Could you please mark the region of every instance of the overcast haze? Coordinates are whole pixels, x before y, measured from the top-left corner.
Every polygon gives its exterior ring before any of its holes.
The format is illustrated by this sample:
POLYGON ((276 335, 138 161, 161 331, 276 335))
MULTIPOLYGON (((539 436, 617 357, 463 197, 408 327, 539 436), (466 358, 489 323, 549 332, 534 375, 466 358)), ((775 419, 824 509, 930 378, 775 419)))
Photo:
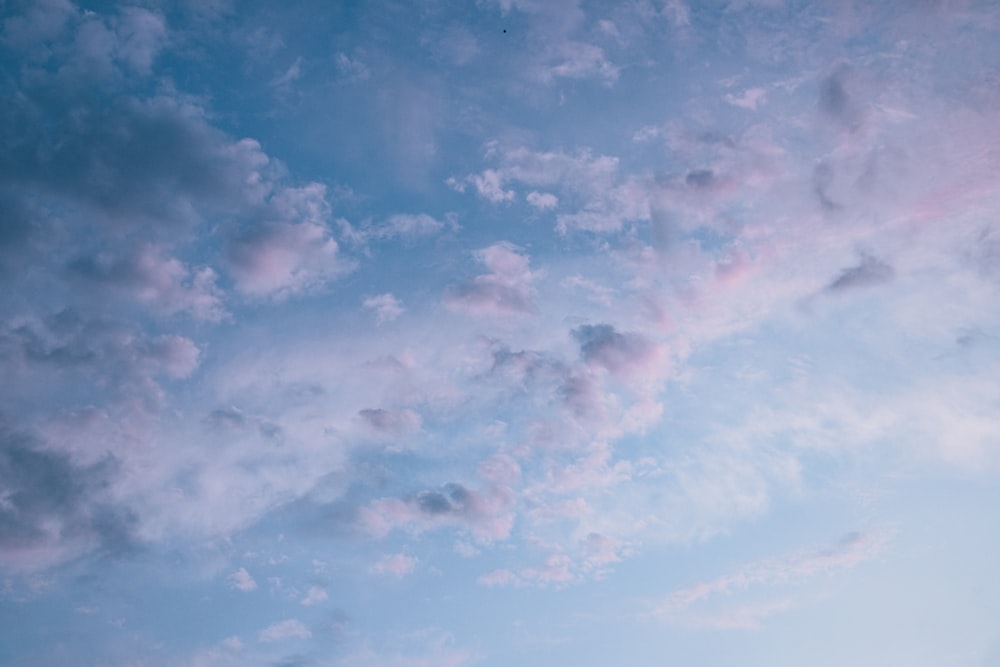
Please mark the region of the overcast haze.
POLYGON ((178 0, 114 2, 0 0, 0 663, 13 666, 654 667, 667 665, 997 667, 1000 663, 1000 4, 984 1, 875 2, 490 0, 405 2, 178 0))

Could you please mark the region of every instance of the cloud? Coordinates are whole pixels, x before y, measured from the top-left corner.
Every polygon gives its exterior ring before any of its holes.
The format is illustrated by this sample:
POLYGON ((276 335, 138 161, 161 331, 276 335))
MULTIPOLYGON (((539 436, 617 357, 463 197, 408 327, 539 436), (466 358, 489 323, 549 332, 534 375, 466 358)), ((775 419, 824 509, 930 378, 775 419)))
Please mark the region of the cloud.
POLYGON ((383 557, 370 566, 369 571, 374 574, 381 575, 389 575, 397 577, 402 577, 413 572, 418 564, 418 560, 416 558, 402 554, 391 554, 383 557))
POLYGON ((338 257, 339 248, 326 223, 329 213, 325 186, 314 183, 302 188, 289 188, 279 191, 268 203, 268 211, 275 219, 248 227, 231 239, 228 251, 228 257, 238 290, 252 296, 281 298, 322 284, 333 277, 350 269, 352 265, 338 257))
POLYGON ((167 41, 167 28, 162 15, 139 7, 126 7, 121 9, 117 22, 116 29, 118 40, 116 47, 116 56, 136 72, 146 75, 150 75, 152 63, 167 41))
POLYGON ((460 179, 449 179, 449 184, 462 192, 468 184, 474 185, 478 194, 489 202, 498 203, 517 200, 518 192, 513 186, 531 188, 526 195, 528 203, 539 209, 564 211, 557 214, 557 230, 563 233, 574 231, 614 232, 620 230, 626 221, 649 219, 649 187, 642 178, 621 179, 619 175, 619 160, 614 157, 594 154, 585 149, 570 153, 555 151, 534 151, 524 147, 502 149, 494 142, 487 145, 487 156, 498 161, 498 166, 460 179), (556 191, 542 193, 537 188, 556 191))
POLYGON ((543 193, 535 191, 532 191, 527 194, 526 199, 529 204, 540 210, 547 210, 557 208, 560 199, 551 193, 543 193))
POLYGON ((328 600, 328 594, 326 589, 319 586, 310 586, 305 596, 300 600, 300 604, 304 606, 314 606, 328 600))
POLYGON ((21 377, 21 393, 26 396, 35 391, 49 391, 41 385, 51 381, 60 386, 72 385, 74 376, 86 374, 88 384, 107 391, 122 400, 139 399, 151 404, 161 401, 161 390, 156 381, 162 377, 179 379, 189 377, 199 365, 201 352, 191 339, 174 334, 145 335, 125 326, 108 320, 84 318, 73 310, 68 309, 43 318, 25 318, 0 325, 0 362, 10 377, 21 377))
POLYGON ((392 411, 380 408, 374 409, 361 409, 358 414, 375 434, 387 436, 401 436, 419 429, 421 425, 421 416, 412 410, 392 411))
POLYGON ((49 448, 28 433, 16 429, 4 420, 0 424, 0 567, 16 571, 29 572, 46 568, 95 551, 105 556, 117 556, 134 550, 139 544, 134 533, 136 519, 129 510, 116 504, 107 490, 119 472, 119 461, 110 455, 91 465, 77 465, 67 455, 49 448))
POLYGON ((370 78, 370 70, 363 62, 357 59, 353 59, 344 53, 337 53, 335 64, 338 73, 342 81, 346 83, 357 83, 365 81, 370 78))
POLYGON ((654 615, 671 622, 686 622, 695 621, 699 624, 731 628, 757 627, 762 620, 772 614, 789 608, 795 604, 787 598, 763 604, 739 605, 723 604, 723 609, 704 613, 705 605, 719 598, 729 598, 756 588, 776 588, 801 587, 821 575, 831 575, 840 571, 852 569, 878 556, 885 548, 891 536, 887 531, 849 533, 833 544, 816 550, 797 553, 782 558, 763 560, 748 564, 731 574, 674 591, 653 610, 654 615))
POLYGON ((25 14, 7 17, 3 23, 3 30, 0 34, 0 41, 7 47, 21 50, 54 41, 63 33, 71 19, 78 15, 77 9, 70 0, 40 0, 30 4, 25 14))
POLYGON ((433 235, 439 233, 447 227, 455 227, 454 220, 443 222, 427 214, 396 214, 386 218, 383 224, 373 228, 368 232, 367 236, 379 239, 389 239, 398 237, 411 238, 433 235))
MULTIPOLYGON (((276 174, 269 172, 269 161, 257 142, 248 139, 234 142, 207 122, 205 110, 193 101, 166 95, 144 100, 123 96, 105 107, 81 105, 74 100, 48 107, 49 114, 75 109, 76 121, 53 132, 41 132, 43 122, 6 118, 25 129, 17 151, 0 160, 0 178, 22 184, 24 196, 37 192, 62 200, 103 228, 134 228, 149 224, 165 227, 159 235, 201 222, 209 213, 221 211, 245 215, 260 207, 276 174)), ((7 116, 25 112, 14 108, 7 116)))
POLYGON ((873 287, 890 282, 893 278, 895 273, 892 267, 883 261, 871 255, 863 254, 858 265, 844 269, 839 276, 827 285, 826 290, 830 292, 840 292, 862 288, 873 287))
POLYGON ((246 592, 254 591, 258 585, 245 568, 241 568, 230 574, 228 578, 230 583, 230 587, 236 589, 246 592))
POLYGON ((522 581, 515 573, 507 569, 498 569, 477 578, 477 582, 488 587, 516 586, 522 581))
POLYGON ((291 639, 308 639, 312 637, 312 633, 310 629, 300 621, 295 619, 288 619, 269 626, 261 631, 258 637, 259 641, 267 643, 291 639))
POLYGON ((746 89, 741 96, 736 96, 729 94, 725 95, 724 99, 729 104, 749 110, 756 110, 758 106, 764 103, 767 95, 765 89, 758 87, 746 89))
POLYGON ((394 498, 379 498, 360 509, 358 516, 361 526, 369 533, 377 537, 383 536, 395 529, 406 529, 416 533, 437 527, 452 526, 465 529, 480 542, 485 543, 506 539, 510 534, 514 519, 513 515, 514 493, 508 486, 493 486, 484 491, 478 491, 453 481, 435 490, 424 490, 405 500, 394 498))
POLYGON ((217 274, 210 268, 204 267, 193 272, 177 259, 165 256, 162 248, 148 243, 122 256, 114 256, 108 253, 77 258, 67 265, 71 275, 82 279, 91 285, 115 290, 143 303, 149 304, 154 311, 167 315, 179 312, 187 312, 199 319, 218 321, 226 314, 221 302, 221 290, 216 286, 217 274))
POLYGON ((452 289, 445 299, 446 305, 451 308, 475 316, 498 317, 536 312, 533 300, 534 286, 537 274, 531 271, 528 258, 515 245, 501 242, 474 252, 476 259, 488 269, 489 273, 478 276, 471 281, 452 289))
POLYGON ((619 74, 619 69, 607 59, 602 48, 590 43, 568 40, 550 47, 547 54, 547 65, 539 71, 540 80, 547 83, 559 78, 580 79, 597 78, 609 86, 617 81, 619 74))
POLYGON ((363 301, 363 306, 367 309, 374 310, 376 317, 376 323, 381 324, 397 319, 404 311, 397 298, 391 292, 367 298, 363 301))
POLYGON ((572 331, 573 338, 579 343, 581 356, 589 365, 601 367, 618 377, 627 377, 649 371, 652 365, 659 366, 662 361, 662 348, 653 343, 640 334, 617 332, 613 326, 608 324, 582 325, 572 331))

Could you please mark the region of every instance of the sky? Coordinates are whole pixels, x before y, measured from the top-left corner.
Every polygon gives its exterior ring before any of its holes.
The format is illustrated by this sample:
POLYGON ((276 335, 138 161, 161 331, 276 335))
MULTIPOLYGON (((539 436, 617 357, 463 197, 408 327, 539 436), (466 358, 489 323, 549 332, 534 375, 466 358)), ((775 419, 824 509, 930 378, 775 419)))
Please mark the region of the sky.
POLYGON ((0 664, 7 666, 179 667, 818 666, 1000 667, 1000 98, 1000 3, 982 0, 855 2, 848 0, 487 0, 410 2, 311 0, 0 0, 0 569, 0 664))

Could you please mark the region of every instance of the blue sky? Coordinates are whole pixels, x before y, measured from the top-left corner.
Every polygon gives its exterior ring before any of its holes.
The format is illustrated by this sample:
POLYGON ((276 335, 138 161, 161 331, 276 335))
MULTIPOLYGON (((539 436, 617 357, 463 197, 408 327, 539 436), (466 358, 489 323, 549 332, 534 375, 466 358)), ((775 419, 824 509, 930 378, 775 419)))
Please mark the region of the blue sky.
POLYGON ((131 3, 6 0, 0 13, 0 549, 0 661, 3 665, 441 667, 520 665, 1000 665, 1000 230, 1000 6, 993 2, 898 2, 477 0, 464 3, 170 0, 131 3))

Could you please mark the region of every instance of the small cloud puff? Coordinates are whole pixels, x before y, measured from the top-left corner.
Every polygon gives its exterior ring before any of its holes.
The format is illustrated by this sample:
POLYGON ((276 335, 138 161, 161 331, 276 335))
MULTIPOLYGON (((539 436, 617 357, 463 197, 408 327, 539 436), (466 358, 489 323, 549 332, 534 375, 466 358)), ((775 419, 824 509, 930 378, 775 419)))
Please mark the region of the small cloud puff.
POLYGON ((304 597, 300 600, 300 604, 304 606, 313 606, 322 603, 328 599, 328 594, 326 590, 319 586, 311 586, 304 597))
POLYGON ((364 308, 375 311, 376 322, 380 325, 398 318, 404 311, 398 299, 392 293, 387 293, 367 298, 363 302, 364 308))
POLYGON ((527 202, 532 206, 540 210, 547 210, 552 209, 558 206, 559 200, 556 196, 550 193, 544 193, 536 191, 531 191, 526 197, 527 202))
POLYGON ((230 588, 237 589, 246 592, 256 590, 257 586, 256 582, 245 568, 241 568, 229 575, 230 588))
POLYGON ((288 639, 307 639, 312 637, 312 633, 308 627, 300 621, 293 619, 289 619, 274 624, 262 630, 259 634, 259 641, 267 643, 288 639))

